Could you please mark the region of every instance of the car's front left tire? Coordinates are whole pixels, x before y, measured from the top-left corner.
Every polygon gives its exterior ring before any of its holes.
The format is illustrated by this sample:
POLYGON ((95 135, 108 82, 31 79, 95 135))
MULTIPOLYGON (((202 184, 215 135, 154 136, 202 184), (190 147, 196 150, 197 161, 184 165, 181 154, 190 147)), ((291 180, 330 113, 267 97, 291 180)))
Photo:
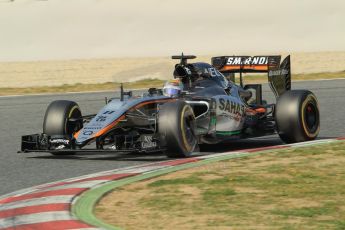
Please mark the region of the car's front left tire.
POLYGON ((186 157, 190 156, 195 149, 197 147, 198 143, 195 131, 195 118, 193 110, 190 105, 182 101, 174 101, 176 102, 171 102, 161 105, 159 109, 159 113, 158 128, 161 139, 165 141, 166 147, 166 155, 173 158, 186 157))

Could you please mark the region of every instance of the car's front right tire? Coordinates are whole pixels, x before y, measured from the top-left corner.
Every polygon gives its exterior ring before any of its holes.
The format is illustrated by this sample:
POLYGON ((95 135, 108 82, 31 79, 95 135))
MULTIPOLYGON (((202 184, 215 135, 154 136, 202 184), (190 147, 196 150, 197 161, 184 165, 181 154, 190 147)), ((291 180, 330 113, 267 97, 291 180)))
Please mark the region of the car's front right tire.
MULTIPOLYGON (((64 100, 56 100, 51 103, 48 107, 45 114, 43 125, 43 132, 48 135, 51 136, 67 137, 67 138, 71 139, 74 133, 79 130, 83 127, 82 118, 82 114, 78 104, 72 101, 64 100), (75 121, 70 121, 72 119, 75 121)), ((56 152, 52 152, 53 155, 70 155, 75 153, 73 152, 62 152, 60 153, 56 152)))

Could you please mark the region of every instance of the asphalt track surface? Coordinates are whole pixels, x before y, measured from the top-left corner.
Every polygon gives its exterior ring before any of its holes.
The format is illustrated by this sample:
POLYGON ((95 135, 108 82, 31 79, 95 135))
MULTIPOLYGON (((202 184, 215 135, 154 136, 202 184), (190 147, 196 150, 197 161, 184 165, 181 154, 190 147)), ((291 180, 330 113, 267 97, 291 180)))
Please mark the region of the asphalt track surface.
MULTIPOLYGON (((0 120, 1 124, 0 137, 0 195, 36 185, 97 172, 168 159, 162 153, 148 154, 94 154, 90 153, 71 156, 58 157, 42 153, 33 153, 17 154, 20 147, 20 136, 27 134, 38 133, 42 131, 42 124, 45 110, 51 101, 60 99, 73 100, 79 104, 84 115, 97 112, 104 104, 104 97, 111 97, 116 96, 115 92, 104 92, 100 93, 85 93, 29 96, 7 97, 0 97, 0 120)), ((344 120, 345 109, 344 105, 345 99, 345 80, 329 80, 327 81, 310 81, 293 83, 293 89, 309 89, 315 93, 319 101, 321 116, 321 129, 319 139, 345 136, 345 118, 344 120)), ((215 147, 204 148, 202 154, 209 154, 213 152, 218 152, 235 150, 245 148, 253 148, 280 144, 282 143, 277 135, 262 138, 236 141, 231 142, 215 147)), ((273 102, 273 95, 265 84, 263 90, 264 97, 270 102, 273 102)))

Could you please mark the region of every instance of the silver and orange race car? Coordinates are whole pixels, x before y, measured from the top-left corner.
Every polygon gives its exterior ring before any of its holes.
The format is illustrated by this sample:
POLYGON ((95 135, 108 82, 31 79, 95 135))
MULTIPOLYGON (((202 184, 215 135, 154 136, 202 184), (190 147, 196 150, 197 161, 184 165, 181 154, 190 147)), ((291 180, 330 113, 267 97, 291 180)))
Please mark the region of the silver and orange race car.
POLYGON ((198 150, 199 144, 218 144, 226 140, 257 137, 277 133, 285 143, 291 143, 312 140, 317 137, 320 127, 320 117, 318 103, 314 94, 307 90, 291 90, 290 55, 281 62, 281 56, 224 56, 212 58, 211 64, 201 62, 189 63, 187 60, 197 58, 191 55, 182 55, 171 57, 180 61, 175 66, 173 74, 174 78, 167 82, 162 89, 151 88, 140 97, 134 97, 131 92, 125 92, 121 86, 121 97, 107 100, 106 105, 95 114, 83 116, 77 102, 63 100, 53 101, 48 107, 45 114, 43 126, 43 133, 22 136, 21 147, 21 152, 47 152, 57 155, 66 155, 81 152, 141 152, 164 151, 168 157, 186 157, 198 150), (262 84, 243 85, 242 73, 267 73, 269 84, 276 98, 276 103, 268 104, 262 97, 262 84), (235 84, 231 77, 237 72, 240 76, 240 84, 235 84))

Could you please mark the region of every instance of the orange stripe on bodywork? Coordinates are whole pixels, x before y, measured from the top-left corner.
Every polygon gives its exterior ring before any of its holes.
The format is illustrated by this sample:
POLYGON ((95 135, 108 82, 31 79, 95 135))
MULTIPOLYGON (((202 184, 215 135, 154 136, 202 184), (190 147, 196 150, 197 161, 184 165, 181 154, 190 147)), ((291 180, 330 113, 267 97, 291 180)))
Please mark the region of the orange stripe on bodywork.
POLYGON ((258 108, 257 108, 254 110, 258 113, 266 113, 266 108, 260 107, 258 108))
POLYGON ((253 108, 247 108, 246 110, 246 114, 249 115, 256 115, 258 113, 266 113, 266 108, 262 107, 258 107, 260 108, 251 109, 253 108))
POLYGON ((145 105, 150 104, 161 102, 167 102, 174 101, 177 99, 166 99, 162 100, 159 100, 144 102, 137 105, 131 108, 132 110, 132 108, 137 109, 145 105))
POLYGON ((80 129, 80 130, 75 133, 74 134, 73 136, 76 140, 79 134, 82 129, 80 129))
POLYGON ((94 133, 93 137, 97 137, 100 136, 109 131, 115 126, 122 120, 125 118, 125 115, 123 115, 111 123, 107 126, 102 129, 95 134, 94 133))
POLYGON ((267 64, 262 64, 264 65, 243 65, 245 66, 237 65, 230 65, 232 66, 228 65, 227 67, 227 65, 220 69, 222 70, 219 71, 239 70, 253 70, 268 71, 268 67, 267 64))

